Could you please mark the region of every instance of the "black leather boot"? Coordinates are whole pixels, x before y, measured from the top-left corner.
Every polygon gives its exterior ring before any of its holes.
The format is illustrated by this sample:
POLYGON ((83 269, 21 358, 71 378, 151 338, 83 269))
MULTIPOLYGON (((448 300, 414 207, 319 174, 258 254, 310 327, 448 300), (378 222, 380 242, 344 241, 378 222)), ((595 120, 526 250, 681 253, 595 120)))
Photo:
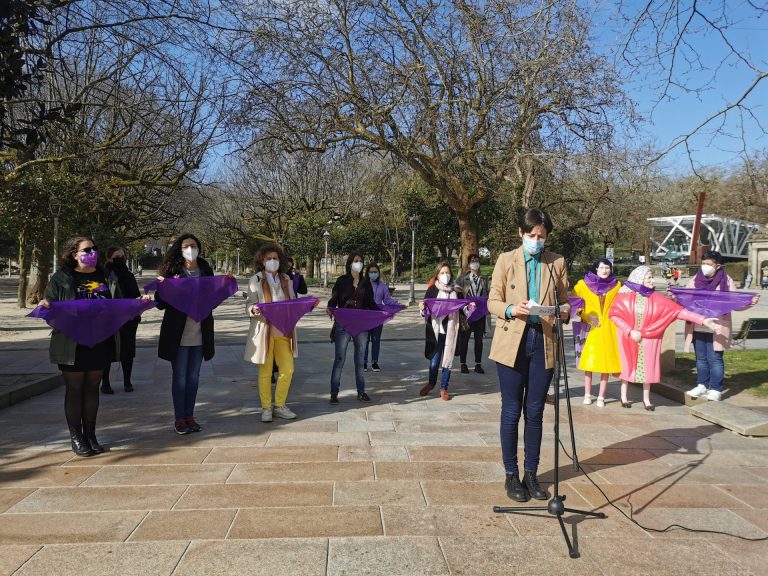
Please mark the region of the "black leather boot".
POLYGON ((528 471, 526 471, 523 478, 523 484, 533 498, 539 500, 549 500, 549 493, 540 486, 535 473, 528 471))
POLYGON ((518 502, 527 502, 530 498, 529 494, 520 481, 518 474, 506 474, 505 488, 509 498, 518 502))
POLYGON ((90 446, 94 453, 99 454, 104 452, 105 448, 99 444, 96 438, 95 433, 95 429, 96 425, 94 421, 94 423, 86 423, 83 425, 84 433, 84 437, 90 446))
POLYGON ((71 439, 72 450, 77 456, 88 457, 95 455, 96 453, 91 447, 89 442, 83 437, 82 429, 81 426, 69 426, 69 428, 71 439))

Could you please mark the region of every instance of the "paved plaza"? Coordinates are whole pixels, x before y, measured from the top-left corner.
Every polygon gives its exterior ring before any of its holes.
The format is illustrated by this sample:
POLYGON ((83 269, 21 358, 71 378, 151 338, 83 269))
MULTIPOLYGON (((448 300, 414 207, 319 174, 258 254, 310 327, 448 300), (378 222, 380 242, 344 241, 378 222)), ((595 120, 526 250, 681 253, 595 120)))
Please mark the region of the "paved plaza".
MULTIPOLYGON (((687 408, 655 395, 656 412, 643 411, 639 388, 630 390, 635 406, 624 410, 618 400, 618 384, 612 381, 605 409, 582 405, 583 375, 570 365, 575 435, 583 474, 561 455, 560 476, 567 507, 605 512, 606 520, 566 513, 566 525, 582 556, 570 560, 557 520, 546 514, 495 514, 493 505, 514 506, 505 494, 498 433, 500 401, 493 364, 485 359, 486 375, 460 375, 457 360, 451 382, 452 401, 417 396, 428 372, 423 353, 423 325, 414 309, 407 310, 384 328, 380 372, 365 374, 370 405, 356 401, 350 349, 338 407, 328 403, 333 350, 323 304, 299 324, 299 356, 288 403, 299 419, 261 424, 255 367, 242 360, 247 323, 242 300, 231 298, 216 311, 217 351, 214 360, 203 365, 196 417, 204 430, 185 436, 174 434, 169 364, 156 358, 156 339, 161 313, 149 310, 141 323, 132 394, 123 393, 120 369, 113 364, 113 396, 102 395, 97 433, 110 452, 91 458, 77 458, 71 452, 63 414, 63 387, 0 410, 0 575, 236 575, 530 575, 765 575, 768 543, 677 529, 662 533, 643 530, 624 516, 653 529, 675 524, 754 538, 768 536, 768 438, 746 438, 688 415, 687 408)), ((11 283, 3 285, 0 333, 0 376, 8 380, 56 373, 47 360, 47 326, 12 309, 11 283)), ((553 409, 547 407, 540 476, 546 482, 553 480, 553 409)), ((725 399, 766 411, 768 402, 743 394, 725 399)), ((562 440, 570 452, 570 435, 565 425, 562 440)))

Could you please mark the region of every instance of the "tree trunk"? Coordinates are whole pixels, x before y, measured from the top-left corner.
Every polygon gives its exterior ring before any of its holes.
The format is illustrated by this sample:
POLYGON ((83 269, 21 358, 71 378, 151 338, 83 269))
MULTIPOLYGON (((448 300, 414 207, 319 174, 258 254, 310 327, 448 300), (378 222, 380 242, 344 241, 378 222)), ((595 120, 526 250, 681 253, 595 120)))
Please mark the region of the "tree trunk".
POLYGON ((469 214, 456 213, 459 223, 461 245, 461 272, 465 274, 468 269, 468 258, 470 254, 479 254, 478 237, 476 224, 472 222, 469 214))
POLYGON ((309 255, 306 259, 305 271, 304 272, 305 277, 310 279, 315 278, 315 259, 313 255, 309 255))
POLYGON ((26 308, 26 296, 28 283, 29 265, 29 260, 27 257, 26 248, 27 236, 26 229, 22 229, 19 234, 18 238, 19 246, 19 256, 18 260, 19 270, 19 279, 17 295, 17 306, 20 308, 26 308))
POLYGON ((47 246, 42 249, 35 248, 33 251, 33 258, 35 263, 34 270, 32 277, 32 284, 28 287, 27 294, 27 304, 37 305, 43 297, 46 288, 51 267, 51 259, 52 255, 47 246))

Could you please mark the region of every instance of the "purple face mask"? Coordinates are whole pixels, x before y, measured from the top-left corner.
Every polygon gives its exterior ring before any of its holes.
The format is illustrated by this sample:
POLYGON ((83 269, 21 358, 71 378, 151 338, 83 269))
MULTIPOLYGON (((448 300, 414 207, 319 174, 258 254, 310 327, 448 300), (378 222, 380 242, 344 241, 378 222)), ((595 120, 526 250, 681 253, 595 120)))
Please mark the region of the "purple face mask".
POLYGON ((80 261, 83 266, 90 267, 95 267, 98 262, 98 254, 96 250, 91 251, 86 253, 80 253, 80 261))

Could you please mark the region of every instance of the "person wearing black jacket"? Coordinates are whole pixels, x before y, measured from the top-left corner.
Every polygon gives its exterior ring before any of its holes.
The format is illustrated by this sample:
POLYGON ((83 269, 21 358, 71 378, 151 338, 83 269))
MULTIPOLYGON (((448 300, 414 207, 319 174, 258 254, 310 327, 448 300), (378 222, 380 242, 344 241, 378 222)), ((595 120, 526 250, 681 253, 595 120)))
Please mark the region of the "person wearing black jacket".
MULTIPOLYGON (((346 263, 346 274, 339 277, 334 285, 327 307, 379 310, 375 303, 373 291, 370 282, 362 275, 363 265, 363 258, 357 253, 351 253, 348 257, 346 263)), ((369 335, 367 331, 352 337, 340 324, 334 323, 333 338, 335 345, 335 355, 331 378, 331 387, 330 404, 339 404, 338 395, 340 387, 341 375, 346 358, 346 353, 350 340, 354 340, 354 360, 357 395, 357 399, 362 402, 371 402, 370 398, 365 391, 364 368, 363 370, 365 347, 369 335)), ((328 316, 333 317, 332 310, 327 310, 328 316)))
MULTIPOLYGON (((51 335, 50 350, 50 361, 59 365, 65 384, 65 415, 70 432, 72 449, 76 455, 87 457, 106 451, 96 438, 95 432, 99 401, 99 384, 104 370, 119 352, 119 332, 92 347, 80 345, 60 331, 54 329, 51 335)), ((99 299, 118 298, 122 296, 116 276, 98 264, 98 250, 91 239, 84 237, 76 237, 66 242, 62 255, 60 269, 51 277, 40 305, 48 309, 52 302, 86 299, 99 299)))
MULTIPOLYGON (((125 248, 112 246, 107 249, 105 269, 116 276, 123 298, 139 298, 141 294, 135 278, 127 267, 125 248)), ((124 387, 125 392, 130 392, 134 390, 131 380, 131 376, 136 349, 136 332, 142 317, 138 316, 129 321, 120 328, 120 349, 119 360, 122 366, 124 387)), ((102 376, 101 392, 107 394, 114 394, 110 381, 110 364, 107 365, 102 376)))
MULTIPOLYGON (((165 311, 161 325, 158 346, 158 357, 172 363, 172 393, 175 416, 174 428, 178 434, 186 434, 200 431, 201 427, 194 419, 194 410, 198 388, 200 367, 204 358, 207 362, 214 357, 214 321, 211 313, 201 322, 197 322, 184 313, 165 302, 156 294, 157 308, 165 311)), ((158 278, 162 281, 166 278, 213 276, 213 270, 206 260, 198 257, 201 245, 198 239, 192 234, 186 233, 178 237, 170 247, 160 268, 158 278)))

